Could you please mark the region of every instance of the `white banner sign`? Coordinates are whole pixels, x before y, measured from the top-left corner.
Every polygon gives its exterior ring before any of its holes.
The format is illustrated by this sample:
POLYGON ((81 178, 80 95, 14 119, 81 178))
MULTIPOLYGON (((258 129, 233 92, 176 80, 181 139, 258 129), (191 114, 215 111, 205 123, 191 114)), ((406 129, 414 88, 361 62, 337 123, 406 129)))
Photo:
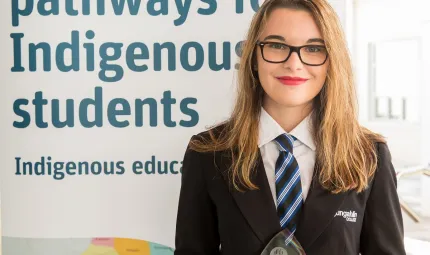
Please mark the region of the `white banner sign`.
POLYGON ((251 0, 217 1, 213 0, 4 0, 0 2, 0 56, 0 110, 1 171, 0 178, 2 235, 3 255, 10 255, 173 254, 177 203, 180 186, 182 159, 189 138, 206 127, 228 117, 234 96, 236 66, 239 56, 239 46, 244 37, 252 16, 263 1, 251 0))

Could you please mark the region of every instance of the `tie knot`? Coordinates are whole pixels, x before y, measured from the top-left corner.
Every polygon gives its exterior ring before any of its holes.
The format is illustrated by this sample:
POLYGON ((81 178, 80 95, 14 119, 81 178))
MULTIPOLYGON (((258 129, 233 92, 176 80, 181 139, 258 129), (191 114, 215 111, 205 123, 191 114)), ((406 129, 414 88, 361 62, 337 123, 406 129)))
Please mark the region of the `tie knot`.
POLYGON ((285 133, 280 135, 275 139, 281 151, 288 151, 292 153, 293 153, 293 142, 296 140, 298 140, 293 136, 289 134, 285 133))

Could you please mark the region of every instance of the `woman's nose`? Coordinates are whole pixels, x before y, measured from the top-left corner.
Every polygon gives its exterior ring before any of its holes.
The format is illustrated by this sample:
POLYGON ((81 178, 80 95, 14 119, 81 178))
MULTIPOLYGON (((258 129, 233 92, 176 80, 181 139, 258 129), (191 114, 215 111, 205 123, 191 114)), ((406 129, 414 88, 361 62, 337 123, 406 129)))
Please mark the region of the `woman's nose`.
POLYGON ((293 70, 300 69, 304 68, 303 67, 303 64, 297 52, 292 52, 288 60, 283 63, 284 68, 289 68, 293 70))

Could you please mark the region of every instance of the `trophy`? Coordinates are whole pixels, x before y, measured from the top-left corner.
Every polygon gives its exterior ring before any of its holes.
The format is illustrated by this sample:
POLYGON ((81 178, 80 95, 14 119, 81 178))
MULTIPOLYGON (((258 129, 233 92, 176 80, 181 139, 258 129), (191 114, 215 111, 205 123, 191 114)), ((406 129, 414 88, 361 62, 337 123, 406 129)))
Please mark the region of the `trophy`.
POLYGON ((289 230, 286 227, 285 229, 276 234, 270 241, 266 246, 260 255, 306 255, 305 251, 297 240, 289 230))

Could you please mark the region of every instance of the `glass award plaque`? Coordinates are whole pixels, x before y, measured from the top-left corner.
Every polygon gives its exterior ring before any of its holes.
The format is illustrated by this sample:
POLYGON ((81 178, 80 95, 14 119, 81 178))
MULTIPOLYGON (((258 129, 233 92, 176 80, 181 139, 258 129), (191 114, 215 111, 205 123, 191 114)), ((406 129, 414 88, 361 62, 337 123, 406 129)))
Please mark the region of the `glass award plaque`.
POLYGON ((275 235, 266 246, 260 255, 304 255, 306 254, 304 250, 296 238, 292 234, 288 229, 285 229, 275 235))

